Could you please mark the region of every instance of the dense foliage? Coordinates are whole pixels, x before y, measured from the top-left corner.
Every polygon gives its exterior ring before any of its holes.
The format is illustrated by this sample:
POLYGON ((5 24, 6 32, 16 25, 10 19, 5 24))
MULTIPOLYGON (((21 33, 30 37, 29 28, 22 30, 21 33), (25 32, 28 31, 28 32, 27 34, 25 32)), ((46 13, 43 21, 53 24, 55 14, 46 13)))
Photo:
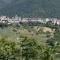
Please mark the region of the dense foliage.
POLYGON ((54 43, 53 46, 50 47, 47 45, 38 44, 36 40, 35 42, 35 40, 30 38, 24 37, 24 39, 20 41, 20 43, 10 41, 5 39, 6 38, 1 38, 0 41, 0 59, 3 60, 23 60, 21 59, 30 60, 28 59, 32 60, 30 59, 35 60, 33 59, 39 60, 37 59, 46 60, 44 59, 49 60, 55 60, 54 56, 55 58, 55 51, 58 45, 56 44, 58 43, 54 43))
POLYGON ((0 28, 1 26, 0 31, 0 59, 3 60, 56 60, 54 59, 59 60, 57 59, 55 58, 59 58, 59 59, 60 60, 59 56, 60 56, 60 55, 55 54, 60 52, 60 43, 57 42, 60 42, 60 30, 59 26, 55 25, 59 28, 57 29, 56 27, 54 32, 52 32, 52 34, 54 36, 50 37, 51 35, 51 33, 49 32, 43 33, 43 31, 37 31, 34 29, 33 31, 33 27, 39 26, 38 27, 38 28, 41 27, 46 26, 52 29, 54 29, 54 25, 50 22, 52 21, 47 22, 46 24, 36 23, 38 22, 34 23, 28 23, 14 24, 9 25, 9 26, 4 24, 0 24, 0 28), (46 43, 46 42, 48 38, 49 41, 46 43), (32 32, 34 33, 31 33, 32 32))
POLYGON ((20 48, 17 48, 17 44, 14 42, 8 41, 4 38, 1 38, 0 41, 0 60, 16 60, 20 58, 19 56, 20 56, 19 52, 20 54, 20 48))

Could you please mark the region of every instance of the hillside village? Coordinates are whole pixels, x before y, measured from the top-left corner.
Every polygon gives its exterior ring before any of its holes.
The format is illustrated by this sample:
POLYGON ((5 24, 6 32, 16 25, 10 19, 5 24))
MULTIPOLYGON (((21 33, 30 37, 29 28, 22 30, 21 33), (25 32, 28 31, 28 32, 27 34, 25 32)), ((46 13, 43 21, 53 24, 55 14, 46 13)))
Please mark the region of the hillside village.
POLYGON ((10 24, 14 23, 18 23, 23 22, 21 23, 26 22, 36 22, 45 23, 49 21, 50 21, 54 24, 56 24, 60 25, 60 19, 54 18, 22 18, 16 15, 16 16, 11 18, 6 16, 0 16, 0 23, 6 23, 10 24))

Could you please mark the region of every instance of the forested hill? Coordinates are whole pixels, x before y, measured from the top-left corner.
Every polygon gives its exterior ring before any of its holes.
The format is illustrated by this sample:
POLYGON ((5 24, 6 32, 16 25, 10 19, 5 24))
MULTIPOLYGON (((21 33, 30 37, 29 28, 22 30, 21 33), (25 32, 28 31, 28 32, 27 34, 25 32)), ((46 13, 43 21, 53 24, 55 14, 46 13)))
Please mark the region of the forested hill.
MULTIPOLYGON (((42 18, 46 17, 50 18, 48 17, 53 17, 60 18, 60 0, 12 0, 10 1, 11 3, 4 7, 0 9, 0 15, 6 15, 11 16, 15 16, 16 14, 23 17, 44 17, 42 18)), ((9 0, 5 0, 7 1, 9 0)), ((0 5, 0 7, 1 7, 1 6, 0 5)))

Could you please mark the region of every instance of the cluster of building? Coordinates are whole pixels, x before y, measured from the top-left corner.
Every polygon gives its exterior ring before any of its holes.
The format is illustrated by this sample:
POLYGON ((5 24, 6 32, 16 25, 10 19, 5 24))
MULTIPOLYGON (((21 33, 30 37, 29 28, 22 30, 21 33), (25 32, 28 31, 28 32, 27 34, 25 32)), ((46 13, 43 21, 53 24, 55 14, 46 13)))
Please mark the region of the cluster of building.
POLYGON ((56 24, 60 25, 60 20, 56 18, 22 18, 18 16, 12 17, 12 18, 5 16, 0 16, 0 23, 6 23, 10 24, 14 23, 18 23, 23 22, 21 23, 26 22, 38 22, 45 23, 49 21, 50 21, 54 24, 56 24))
POLYGON ((0 23, 9 23, 7 24, 15 23, 19 23, 21 20, 21 18, 17 16, 15 17, 9 18, 11 17, 4 16, 0 16, 0 23))

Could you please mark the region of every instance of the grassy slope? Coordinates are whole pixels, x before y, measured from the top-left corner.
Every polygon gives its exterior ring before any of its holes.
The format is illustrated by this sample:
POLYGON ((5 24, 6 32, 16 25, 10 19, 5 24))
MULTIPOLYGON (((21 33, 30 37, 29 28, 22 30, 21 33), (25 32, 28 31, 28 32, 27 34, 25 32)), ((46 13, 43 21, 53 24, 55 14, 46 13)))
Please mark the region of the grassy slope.
POLYGON ((12 28, 3 28, 5 29, 0 29, 0 36, 2 36, 8 39, 9 40, 15 41, 17 37, 16 32, 15 34, 12 30, 12 28))
MULTIPOLYGON (((26 29, 22 27, 17 29, 17 32, 13 32, 13 29, 16 29, 12 27, 9 27, 7 28, 0 29, 0 39, 2 36, 6 37, 8 40, 17 42, 17 40, 18 34, 19 34, 21 38, 26 36, 30 38, 32 38, 38 41, 39 44, 42 42, 43 45, 44 43, 47 39, 46 34, 37 34, 37 35, 34 33, 32 33, 34 30, 29 32, 28 29, 26 29), (7 38, 7 37, 8 37, 9 38, 7 38)), ((60 59, 60 58, 55 59, 58 60, 60 59)), ((32 29, 31 28, 31 30, 32 30, 32 29)), ((35 32, 36 32, 37 31, 35 31, 35 32)))
POLYGON ((30 31, 30 32, 26 29, 24 28, 20 29, 22 28, 17 29, 17 32, 15 32, 12 30, 16 28, 10 27, 6 28, 0 29, 0 36, 2 36, 8 38, 10 40, 16 41, 16 39, 20 36, 24 36, 22 37, 28 36, 26 37, 32 38, 38 41, 39 43, 39 41, 42 42, 46 42, 47 39, 46 34, 35 34, 35 32, 34 31, 30 31))

